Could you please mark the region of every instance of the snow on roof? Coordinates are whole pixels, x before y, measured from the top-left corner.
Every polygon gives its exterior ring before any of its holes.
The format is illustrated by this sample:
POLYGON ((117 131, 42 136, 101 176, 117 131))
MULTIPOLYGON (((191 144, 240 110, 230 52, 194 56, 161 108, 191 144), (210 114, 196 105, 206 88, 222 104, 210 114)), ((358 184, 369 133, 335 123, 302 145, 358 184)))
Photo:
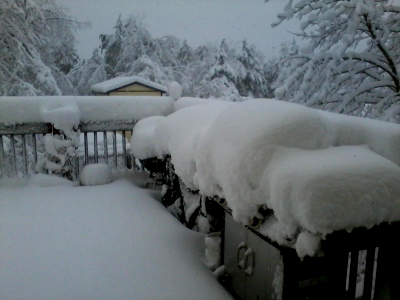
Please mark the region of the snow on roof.
POLYGON ((107 93, 126 86, 129 85, 136 83, 155 89, 161 91, 165 93, 168 91, 168 88, 160 84, 158 84, 142 78, 140 77, 133 76, 129 77, 118 77, 99 83, 96 84, 92 86, 91 87, 92 92, 107 93))
POLYGON ((111 96, 107 97, 101 96, 40 96, 36 97, 0 97, 0 122, 9 125, 28 123, 43 122, 40 112, 42 106, 51 103, 55 107, 57 103, 61 104, 67 102, 76 102, 80 112, 80 121, 85 122, 108 121, 139 120, 151 116, 164 116, 168 115, 174 111, 174 101, 171 97, 149 96, 128 96, 124 97, 116 96, 111 96))
POLYGON ((176 173, 188 188, 196 190, 207 196, 217 195, 226 199, 235 219, 245 224, 259 214, 260 207, 271 209, 274 213, 259 230, 281 244, 288 244, 287 240, 300 240, 298 249, 299 257, 311 252, 306 246, 318 244, 317 240, 334 231, 359 227, 369 227, 385 222, 400 221, 400 125, 373 120, 340 115, 321 111, 290 103, 267 99, 259 99, 238 103, 217 101, 204 105, 195 105, 179 110, 165 118, 149 122, 150 130, 140 130, 146 119, 139 122, 133 133, 132 146, 144 139, 150 140, 153 131, 152 141, 145 144, 153 149, 132 148, 133 154, 140 158, 155 154, 159 157, 170 154, 176 173))

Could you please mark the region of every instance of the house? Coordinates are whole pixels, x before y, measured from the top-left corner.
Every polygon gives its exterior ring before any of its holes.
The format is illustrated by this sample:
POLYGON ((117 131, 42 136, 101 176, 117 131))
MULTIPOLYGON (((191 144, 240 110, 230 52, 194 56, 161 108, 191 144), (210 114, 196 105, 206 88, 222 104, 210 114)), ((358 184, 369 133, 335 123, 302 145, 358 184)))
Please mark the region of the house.
POLYGON ((140 77, 133 76, 131 77, 118 77, 96 84, 91 87, 92 93, 97 96, 164 96, 162 95, 168 92, 168 88, 162 85, 144 79, 140 77))

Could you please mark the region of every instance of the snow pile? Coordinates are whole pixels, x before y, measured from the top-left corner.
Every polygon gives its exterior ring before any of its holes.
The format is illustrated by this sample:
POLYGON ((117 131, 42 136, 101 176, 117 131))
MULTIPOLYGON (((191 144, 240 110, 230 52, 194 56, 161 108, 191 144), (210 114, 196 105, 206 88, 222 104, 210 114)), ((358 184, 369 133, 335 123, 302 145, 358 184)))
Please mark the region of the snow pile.
POLYGON ((47 187, 64 186, 68 186, 72 187, 80 185, 79 184, 79 182, 75 181, 71 181, 67 179, 59 177, 59 176, 43 174, 33 174, 29 179, 28 184, 40 187, 47 187))
MULTIPOLYGON (((265 221, 260 230, 278 242, 285 244, 285 240, 290 240, 296 247, 296 238, 300 232, 307 232, 322 237, 337 230, 371 226, 384 222, 400 221, 400 126, 383 122, 333 114, 275 100, 260 99, 239 103, 216 103, 192 106, 178 111, 159 122, 154 131, 153 141, 155 149, 146 149, 146 153, 156 153, 159 157, 170 154, 177 174, 189 189, 198 189, 203 195, 225 197, 235 219, 248 225, 254 217, 261 218, 260 208, 273 210, 274 215, 265 221)), ((315 253, 316 240, 300 238, 299 253, 315 253), (304 244, 315 246, 308 248, 304 244)), ((139 131, 134 133, 132 140, 141 135, 139 131)), ((134 152, 134 156, 146 154, 134 152)))
POLYGON ((215 232, 207 235, 205 239, 206 250, 205 251, 205 257, 207 262, 207 266, 213 271, 214 271, 220 266, 221 260, 221 239, 220 232, 215 232))
POLYGON ((167 87, 164 86, 148 80, 138 77, 133 76, 131 77, 118 77, 99 83, 96 84, 91 87, 92 92, 106 93, 119 88, 136 83, 142 84, 142 85, 159 90, 166 93, 168 91, 167 87))
POLYGON ((182 92, 183 90, 181 85, 177 82, 171 82, 169 86, 168 91, 169 95, 175 100, 177 100, 182 96, 182 92))
MULTIPOLYGON (((196 191, 197 187, 193 183, 193 178, 196 172, 195 154, 197 150, 199 140, 209 128, 217 117, 228 107, 233 103, 220 101, 220 103, 215 103, 208 105, 195 106, 180 110, 161 121, 154 130, 154 140, 155 150, 158 157, 162 157, 171 153, 172 162, 179 176, 187 187, 196 191)), ((133 152, 135 157, 144 157, 142 153, 133 152)), ((137 133, 132 136, 132 140, 135 144, 135 137, 137 133)), ((146 152, 150 151, 148 148, 146 152)))
POLYGON ((40 113, 42 121, 44 122, 53 124, 54 128, 61 130, 68 138, 72 139, 76 137, 76 132, 78 128, 80 121, 81 114, 76 102, 69 98, 69 101, 57 102, 48 102, 40 107, 40 113))
POLYGON ((155 117, 150 117, 143 120, 137 123, 133 130, 133 136, 135 136, 135 140, 131 139, 130 145, 133 152, 137 154, 136 157, 140 159, 144 159, 157 156, 156 150, 153 137, 155 127, 166 117, 158 116, 153 116, 155 117))
POLYGON ((320 248, 321 238, 319 235, 316 235, 306 231, 304 231, 299 234, 297 238, 296 245, 296 251, 299 257, 303 257, 308 256, 312 257, 316 255, 319 248, 320 248))
POLYGON ((103 185, 111 183, 113 180, 112 171, 111 167, 107 164, 103 163, 100 163, 96 164, 90 164, 85 166, 81 172, 79 176, 79 178, 81 185, 86 186, 90 186, 103 185))
POLYGON ((290 237, 294 236, 299 228, 305 228, 311 232, 316 233, 328 234, 336 230, 360 227, 368 227, 385 222, 400 220, 400 167, 385 158, 373 152, 366 146, 341 146, 318 150, 280 149, 275 153, 260 180, 265 185, 259 188, 263 194, 269 195, 267 206, 273 208, 275 215, 284 226, 286 235, 290 237))
POLYGON ((79 96, 42 96, 40 97, 1 97, 0 102, 0 122, 9 125, 28 123, 43 122, 41 114, 41 107, 46 106, 55 107, 62 106, 67 103, 75 102, 80 112, 80 118, 81 122, 97 122, 114 120, 115 121, 127 121, 138 120, 152 116, 166 116, 174 112, 174 100, 170 97, 142 96, 79 96))

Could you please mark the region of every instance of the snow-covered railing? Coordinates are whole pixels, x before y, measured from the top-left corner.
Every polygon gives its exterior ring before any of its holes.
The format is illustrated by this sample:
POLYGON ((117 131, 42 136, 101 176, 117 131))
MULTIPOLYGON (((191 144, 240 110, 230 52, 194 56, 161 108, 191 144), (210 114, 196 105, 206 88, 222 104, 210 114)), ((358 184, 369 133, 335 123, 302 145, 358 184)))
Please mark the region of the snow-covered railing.
MULTIPOLYGON (((116 122, 118 121, 109 121, 92 124, 88 123, 81 123, 79 128, 82 133, 83 141, 83 147, 78 147, 80 155, 76 159, 76 168, 77 174, 85 164, 103 162, 108 163, 112 162, 114 167, 131 167, 131 158, 130 149, 128 146, 126 136, 131 133, 136 121, 116 122), (94 144, 88 142, 91 137, 94 144), (119 132, 122 138, 118 141, 119 132), (122 160, 118 164, 118 157, 122 160), (98 139, 102 140, 100 145, 98 139), (110 142, 110 135, 112 141, 110 142)), ((36 172, 35 167, 38 160, 38 154, 43 157, 43 152, 38 151, 38 145, 42 144, 43 135, 55 133, 52 125, 48 123, 31 123, 12 126, 4 126, 4 124, 0 124, 0 174, 15 177, 18 173, 26 175, 36 172)))
POLYGON ((134 127, 132 150, 136 158, 145 159, 157 157, 166 162, 163 195, 163 203, 189 227, 206 232, 213 227, 216 215, 210 217, 206 201, 223 200, 225 212, 218 217, 226 223, 222 236, 222 260, 225 265, 226 281, 239 299, 270 297, 272 293, 279 299, 354 299, 362 295, 364 299, 387 299, 396 299, 400 291, 396 283, 400 278, 394 270, 400 268, 400 260, 396 252, 396 243, 391 237, 400 233, 400 125, 328 113, 288 103, 266 99, 239 103, 216 102, 212 104, 185 108, 167 117, 153 117, 142 120, 134 127), (261 246, 260 239, 266 242, 267 246, 261 246))
POLYGON ((6 175, 10 177, 23 176, 34 173, 38 160, 44 157, 43 135, 59 133, 55 124, 62 127, 66 124, 71 127, 73 122, 78 124, 81 137, 81 141, 76 150, 77 154, 74 167, 76 174, 86 164, 99 162, 112 163, 115 167, 124 166, 129 167, 131 163, 130 149, 127 139, 137 121, 143 118, 155 115, 165 116, 172 112, 174 101, 169 97, 113 97, 92 96, 88 97, 0 97, 0 176, 6 175), (47 106, 50 115, 44 110, 47 106))

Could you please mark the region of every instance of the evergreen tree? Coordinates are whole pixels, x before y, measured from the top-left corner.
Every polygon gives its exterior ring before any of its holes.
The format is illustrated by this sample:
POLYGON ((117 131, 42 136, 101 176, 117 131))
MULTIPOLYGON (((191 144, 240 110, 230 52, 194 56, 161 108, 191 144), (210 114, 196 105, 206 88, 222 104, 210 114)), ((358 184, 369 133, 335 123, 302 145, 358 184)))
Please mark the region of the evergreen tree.
POLYGON ((188 64, 194 60, 194 56, 193 51, 190 46, 188 46, 186 39, 183 41, 183 45, 180 49, 177 58, 180 64, 184 66, 188 65, 188 64))
POLYGON ((268 93, 268 83, 263 73, 262 65, 259 60, 254 46, 247 44, 246 39, 242 43, 242 47, 241 51, 237 57, 237 59, 241 64, 242 68, 240 68, 241 71, 238 80, 237 86, 240 93, 243 96, 266 97, 268 93))
POLYGON ((122 40, 124 32, 124 28, 122 19, 120 14, 114 27, 116 33, 109 35, 104 34, 100 35, 101 46, 100 47, 102 54, 104 50, 104 59, 106 64, 113 70, 110 75, 114 78, 114 71, 120 58, 122 49, 122 40))
POLYGON ((240 99, 239 93, 235 85, 236 79, 237 77, 234 69, 231 65, 228 57, 229 49, 225 39, 223 39, 221 43, 214 56, 214 60, 212 65, 207 74, 202 80, 200 84, 199 93, 201 97, 207 98, 212 97, 223 98, 227 100, 234 101, 239 101, 240 99))
POLYGON ((275 97, 274 93, 276 81, 278 77, 279 73, 279 61, 274 58, 270 58, 263 66, 263 73, 268 85, 267 86, 268 88, 266 96, 268 98, 273 98, 275 97))
POLYGON ((95 49, 91 58, 87 61, 83 61, 80 65, 70 72, 69 77, 75 88, 78 95, 92 95, 91 86, 97 83, 104 81, 108 79, 107 70, 106 72, 107 67, 104 61, 104 59, 100 54, 98 49, 95 49))
POLYGON ((119 56, 114 71, 117 76, 124 73, 131 73, 132 64, 142 56, 148 56, 148 50, 151 45, 152 41, 151 35, 145 27, 143 23, 143 18, 131 16, 123 23, 121 35, 122 40, 121 43, 121 51, 119 56))

